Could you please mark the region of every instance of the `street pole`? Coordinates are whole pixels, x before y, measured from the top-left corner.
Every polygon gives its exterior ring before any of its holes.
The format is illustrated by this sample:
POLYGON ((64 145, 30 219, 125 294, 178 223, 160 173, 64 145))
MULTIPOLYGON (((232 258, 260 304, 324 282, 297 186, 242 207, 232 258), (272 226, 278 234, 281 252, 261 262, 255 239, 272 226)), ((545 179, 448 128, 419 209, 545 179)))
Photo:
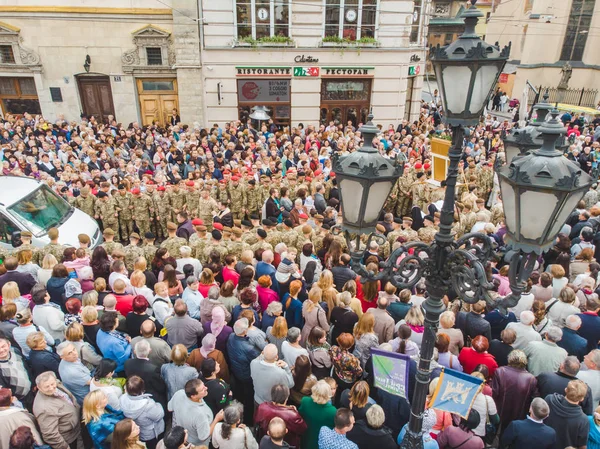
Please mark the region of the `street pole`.
POLYGON ((417 382, 411 403, 411 412, 408 431, 401 445, 402 449, 423 449, 422 428, 423 415, 429 390, 430 374, 430 367, 435 344, 440 315, 447 309, 443 302, 443 297, 447 294, 451 276, 451 270, 447 261, 448 256, 451 252, 454 239, 451 233, 454 220, 454 212, 456 185, 458 174, 458 169, 462 156, 464 136, 464 126, 452 126, 452 145, 449 152, 450 163, 447 174, 445 195, 440 217, 440 230, 435 236, 435 249, 432 255, 433 263, 432 269, 426 274, 425 281, 429 296, 422 306, 425 312, 424 332, 416 378, 417 382))

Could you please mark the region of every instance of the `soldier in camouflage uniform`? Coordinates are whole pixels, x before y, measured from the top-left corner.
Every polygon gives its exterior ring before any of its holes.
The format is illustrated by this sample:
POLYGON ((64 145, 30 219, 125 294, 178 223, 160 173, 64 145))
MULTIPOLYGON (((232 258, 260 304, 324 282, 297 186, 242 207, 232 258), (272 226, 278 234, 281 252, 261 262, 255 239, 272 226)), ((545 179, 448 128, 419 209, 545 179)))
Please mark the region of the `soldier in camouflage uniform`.
POLYGON ((258 189, 260 193, 259 200, 259 211, 260 211, 268 198, 270 197, 271 181, 269 177, 265 175, 261 175, 260 180, 260 184, 258 189))
POLYGON ((139 189, 132 189, 133 197, 134 195, 133 202, 134 207, 133 212, 133 218, 139 230, 140 234, 144 235, 148 232, 150 232, 150 221, 154 203, 150 197, 146 195, 142 195, 139 189))
POLYGON ((263 220, 262 223, 267 234, 265 241, 270 244, 274 249, 282 240, 282 236, 280 231, 276 229, 276 223, 267 218, 268 219, 263 220))
POLYGON ((168 238, 163 241, 160 246, 162 248, 167 248, 169 255, 177 259, 181 257, 180 251, 180 247, 186 245, 187 247, 187 241, 183 238, 176 236, 177 226, 174 222, 168 222, 167 224, 168 238))
POLYGON ((101 220, 102 222, 103 229, 110 228, 116 232, 117 240, 119 240, 118 227, 118 213, 116 204, 114 198, 109 197, 106 193, 102 191, 98 193, 98 199, 95 205, 95 218, 101 220))
POLYGON ((148 266, 149 268, 151 263, 154 258, 155 254, 158 249, 154 244, 155 240, 155 235, 151 232, 147 232, 144 237, 144 244, 142 245, 142 249, 148 266))
POLYGON ((476 213, 472 209, 471 204, 465 204, 463 208, 463 213, 461 214, 460 221, 462 225, 462 233, 464 234, 469 233, 471 229, 477 220, 476 213))
POLYGON ((417 181, 412 185, 411 190, 411 194, 413 201, 413 206, 417 206, 423 211, 427 211, 427 207, 429 203, 429 192, 430 190, 429 185, 426 181, 426 177, 423 172, 417 172, 417 181))
POLYGON ((200 196, 200 190, 196 189, 194 181, 188 180, 190 181, 186 181, 186 203, 184 208, 188 213, 189 217, 193 218, 197 216, 198 212, 198 207, 200 196))
POLYGON ((115 250, 123 250, 122 244, 114 241, 115 231, 111 228, 105 228, 103 233, 104 241, 101 245, 106 251, 109 256, 111 256, 115 250))
POLYGON ((200 261, 204 261, 204 251, 206 247, 210 242, 210 237, 207 233, 207 227, 203 225, 199 225, 195 227, 197 233, 190 237, 195 237, 194 239, 190 238, 190 247, 192 248, 192 252, 193 256, 200 261))
POLYGON ((209 190, 205 188, 201 193, 201 197, 199 201, 198 213, 198 217, 202 220, 209 231, 212 230, 213 217, 213 213, 218 207, 217 203, 214 199, 209 196, 209 190))
POLYGON ((256 231, 257 238, 257 242, 250 246, 250 248, 253 252, 253 253, 258 249, 270 250, 273 251, 273 246, 268 243, 264 240, 267 238, 267 233, 264 229, 260 228, 259 227, 256 231))
POLYGON ((407 165, 404 170, 404 174, 399 178, 396 184, 396 190, 395 192, 397 199, 394 215, 401 217, 409 213, 411 208, 412 202, 411 193, 412 195, 411 187, 414 182, 413 178, 410 174, 409 168, 407 165))
POLYGON ((238 176, 233 176, 231 183, 229 186, 229 191, 230 203, 229 207, 234 219, 240 220, 244 218, 244 210, 247 201, 246 196, 246 191, 244 186, 240 184, 238 176))
POLYGON ((298 247, 298 240, 300 240, 300 236, 298 234, 293 228, 293 223, 290 218, 286 218, 283 222, 283 230, 281 233, 281 240, 287 247, 289 249, 298 247))
POLYGON ((486 202, 487 202, 493 188, 493 182, 494 172, 492 167, 489 162, 483 162, 482 167, 479 173, 478 181, 478 196, 486 202))
POLYGON ((258 241, 255 230, 251 222, 247 220, 242 220, 242 231, 243 231, 241 240, 245 243, 250 246, 258 241))
POLYGON ((90 235, 84 234, 83 233, 78 235, 78 240, 81 248, 85 250, 86 256, 90 257, 90 259, 92 255, 92 251, 89 247, 91 240, 89 236, 90 235))
POLYGON ((124 185, 120 184, 118 187, 119 189, 117 194, 113 197, 119 214, 118 221, 118 225, 120 229, 120 234, 123 238, 123 240, 133 232, 133 197, 131 193, 127 192, 124 185))
POLYGON ((185 192, 181 190, 179 184, 175 184, 171 190, 168 195, 168 202, 170 207, 171 215, 171 221, 176 222, 177 220, 177 213, 184 208, 186 201, 186 196, 185 192))
POLYGON ((492 223, 496 226, 502 221, 504 221, 505 216, 504 218, 503 203, 499 201, 493 206, 492 206, 490 211, 491 213, 491 223, 492 223))
POLYGON ((249 249, 249 245, 243 242, 241 239, 243 230, 235 226, 232 230, 232 236, 231 241, 229 245, 229 253, 235 256, 238 261, 240 260, 242 252, 247 249, 249 249))
POLYGON ((95 208, 96 198, 90 191, 90 186, 85 186, 81 188, 80 195, 72 200, 72 205, 81 210, 93 218, 95 217, 95 208))
POLYGON ((425 243, 430 244, 434 241, 435 235, 438 231, 434 226, 434 217, 428 215, 424 217, 424 223, 425 227, 418 229, 418 235, 420 240, 425 243))
POLYGON ((222 243, 222 234, 218 229, 214 229, 211 233, 212 240, 205 246, 204 252, 204 259, 200 261, 205 264, 209 259, 210 255, 214 250, 220 254, 220 261, 223 262, 226 255, 228 254, 227 249, 222 243))
POLYGON ((124 247, 125 259, 125 264, 127 269, 129 273, 133 272, 135 260, 139 257, 145 257, 145 252, 142 247, 138 246, 140 239, 139 233, 132 232, 129 237, 130 244, 124 247))
POLYGON ((230 204, 230 200, 228 191, 227 186, 227 182, 225 179, 221 179, 223 180, 219 181, 218 187, 215 198, 217 202, 221 202, 223 204, 227 206, 230 204))
POLYGON ((37 264, 41 266, 41 260, 38 264, 38 253, 39 249, 31 244, 32 239, 33 235, 30 231, 24 230, 26 231, 21 231, 21 240, 22 244, 16 248, 5 250, 4 257, 2 257, 3 260, 10 256, 16 257, 19 252, 24 250, 28 250, 32 251, 32 262, 37 264))
POLYGON ((258 214, 262 205, 260 201, 261 201, 261 193, 260 189, 256 185, 256 181, 252 178, 248 183, 246 191, 246 198, 245 213, 249 216, 254 214, 258 214))
POLYGON ((153 203, 155 208, 155 212, 154 216, 156 221, 155 222, 156 232, 153 231, 158 238, 163 239, 168 236, 167 227, 167 222, 169 221, 170 211, 170 207, 168 201, 168 195, 164 186, 158 186, 156 194, 153 198, 153 203))
POLYGON ((402 222, 402 227, 397 236, 396 236, 394 231, 388 235, 388 241, 393 247, 393 243, 397 240, 397 237, 401 237, 407 240, 405 242, 419 241, 418 232, 412 229, 413 219, 407 216, 408 217, 403 217, 402 222), (390 240, 390 235, 393 235, 393 240, 390 240))
POLYGON ((48 230, 47 234, 50 240, 50 242, 42 248, 37 251, 37 259, 40 263, 39 262, 39 266, 47 254, 52 254, 56 258, 59 263, 62 263, 64 251, 66 247, 58 243, 59 233, 58 228, 53 227, 48 230))

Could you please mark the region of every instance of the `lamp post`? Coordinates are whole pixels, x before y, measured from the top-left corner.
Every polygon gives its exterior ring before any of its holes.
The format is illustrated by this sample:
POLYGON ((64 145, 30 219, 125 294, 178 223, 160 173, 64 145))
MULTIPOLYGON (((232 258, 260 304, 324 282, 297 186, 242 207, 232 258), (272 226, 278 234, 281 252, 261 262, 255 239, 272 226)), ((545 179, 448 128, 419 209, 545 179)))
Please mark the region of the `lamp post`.
MULTIPOLYGON (((476 9, 472 0, 472 5, 465 13, 465 31, 458 40, 445 47, 431 49, 431 59, 441 91, 445 114, 444 118, 452 131, 452 145, 449 151, 450 164, 447 175, 445 195, 440 217, 440 229, 431 245, 420 242, 411 242, 393 251, 377 272, 368 271, 362 263, 359 236, 353 250, 350 240, 350 231, 359 234, 372 231, 375 205, 380 209, 391 189, 388 178, 390 161, 378 155, 387 164, 377 169, 379 161, 372 147, 369 122, 364 147, 356 153, 335 158, 334 170, 340 182, 340 194, 342 202, 343 227, 351 256, 351 269, 361 276, 361 281, 387 280, 398 288, 411 288, 424 277, 429 296, 422 306, 425 311, 425 328, 416 378, 417 382, 411 402, 411 413, 408 431, 402 444, 402 448, 422 448, 422 422, 429 385, 430 367, 440 314, 446 309, 442 300, 451 288, 463 301, 472 304, 482 299, 501 310, 516 306, 539 254, 551 244, 568 216, 591 183, 591 178, 553 148, 564 130, 554 115, 551 120, 539 126, 541 149, 513 160, 499 172, 509 238, 515 250, 510 262, 509 276, 511 293, 503 298, 492 298, 489 293, 493 286, 487 276, 485 264, 492 259, 493 243, 486 234, 469 233, 455 241, 451 232, 454 216, 456 184, 467 128, 476 125, 509 54, 510 45, 502 49, 484 42, 475 34, 475 27, 482 13, 476 9), (370 194, 368 188, 375 188, 378 194, 370 194)), ((379 237, 371 233, 369 240, 379 237)))
POLYGON ((271 118, 268 114, 267 108, 264 106, 257 106, 253 108, 253 112, 249 115, 250 118, 258 121, 258 130, 260 133, 260 125, 261 121, 267 121, 271 118))

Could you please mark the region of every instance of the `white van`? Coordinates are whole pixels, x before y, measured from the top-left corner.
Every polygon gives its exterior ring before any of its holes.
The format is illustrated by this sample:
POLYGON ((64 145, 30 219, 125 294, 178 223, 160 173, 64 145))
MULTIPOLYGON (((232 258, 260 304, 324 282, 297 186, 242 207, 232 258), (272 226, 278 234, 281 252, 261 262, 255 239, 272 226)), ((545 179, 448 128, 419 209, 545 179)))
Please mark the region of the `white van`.
POLYGON ((31 178, 15 176, 0 176, 0 247, 12 249, 12 233, 27 230, 33 234, 32 245, 42 247, 51 241, 46 234, 49 228, 55 227, 59 228, 59 243, 68 246, 79 247, 78 235, 82 233, 89 235, 91 240, 90 249, 102 243, 102 236, 97 222, 87 214, 75 208, 49 188, 46 184, 31 178))

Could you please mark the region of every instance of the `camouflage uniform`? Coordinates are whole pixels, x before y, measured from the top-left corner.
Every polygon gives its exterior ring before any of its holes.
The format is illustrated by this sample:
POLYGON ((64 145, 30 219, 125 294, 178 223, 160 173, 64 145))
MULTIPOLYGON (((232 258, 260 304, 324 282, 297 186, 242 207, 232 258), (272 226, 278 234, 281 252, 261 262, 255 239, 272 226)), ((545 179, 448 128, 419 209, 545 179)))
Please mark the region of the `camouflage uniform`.
POLYGON ((139 230, 140 236, 144 236, 150 229, 151 209, 153 209, 153 202, 151 198, 147 195, 143 195, 135 195, 133 200, 134 202, 133 217, 137 226, 139 230))
POLYGON ((187 241, 183 238, 175 236, 173 237, 169 237, 162 242, 160 246, 162 248, 167 248, 169 255, 176 259, 181 258, 180 250, 180 246, 187 246, 187 241))
POLYGON ((477 221, 476 214, 472 211, 468 212, 470 213, 462 214, 461 219, 463 233, 469 233, 476 222, 477 221))
POLYGON ((38 260, 38 255, 39 251, 40 251, 38 247, 35 247, 31 244, 22 244, 16 248, 2 248, 4 256, 3 261, 7 257, 16 257, 19 252, 23 250, 32 250, 32 262, 40 266, 42 265, 42 260, 38 260))
POLYGON ((232 214, 234 219, 238 219, 240 220, 244 218, 243 210, 247 202, 246 197, 246 191, 244 187, 240 184, 236 186, 232 185, 229 186, 230 208, 232 214))
POLYGON ((114 241, 108 242, 104 241, 100 246, 102 246, 106 251, 109 256, 116 250, 123 250, 123 248, 122 244, 114 241))
MULTIPOLYGON (((125 257, 125 263, 127 270, 131 273, 133 270, 135 261, 138 257, 145 256, 145 252, 143 248, 137 245, 130 244, 124 247, 125 257)), ((151 262, 151 260, 149 261, 146 262, 151 262)))
POLYGON ((273 251, 273 246, 268 243, 264 240, 258 240, 257 242, 250 246, 250 250, 251 249, 253 253, 257 250, 260 249, 269 250, 273 251))
POLYGON ((155 254, 158 249, 159 248, 152 244, 145 243, 141 248, 142 249, 148 266, 150 266, 151 263, 154 258, 155 254))
POLYGON ((153 217, 156 218, 156 231, 154 233, 157 238, 166 238, 168 235, 167 227, 166 225, 169 220, 170 214, 170 206, 168 200, 168 194, 164 193, 158 193, 152 197, 155 212, 153 217))
POLYGON ((248 215, 258 214, 262 205, 261 200, 261 192, 256 186, 252 187, 249 186, 246 192, 246 207, 245 207, 248 211, 248 215))
POLYGON ((298 242, 300 238, 300 237, 297 232, 296 233, 292 228, 284 230, 281 234, 281 240, 287 247, 288 248, 297 248, 298 242))
POLYGON ((63 254, 66 247, 60 244, 56 243, 49 243, 37 251, 37 257, 40 267, 43 260, 46 255, 51 254, 56 258, 59 263, 62 263, 63 259, 63 254))
POLYGON ((115 231, 115 239, 120 240, 119 236, 118 219, 118 213, 116 209, 117 207, 114 198, 110 197, 105 198, 107 199, 101 199, 96 202, 95 207, 95 211, 96 215, 102 220, 103 229, 110 228, 115 231))
POLYGON ((247 249, 249 249, 249 245, 241 241, 231 241, 229 245, 229 253, 235 256, 239 262, 242 252, 247 249))
MULTIPOLYGON (((407 242, 416 241, 420 240, 419 239, 418 233, 414 229, 410 228, 402 230, 401 230, 398 236, 401 237, 405 238, 407 242)), ((393 242, 390 242, 391 245, 393 245, 393 242)))
POLYGON ((504 220, 504 216, 503 205, 502 203, 496 203, 491 209, 491 223, 492 223, 496 226, 502 221, 504 220))
POLYGON ((212 212, 217 209, 217 204, 215 200, 210 197, 207 199, 200 198, 199 202, 198 213, 198 218, 202 219, 208 231, 212 231, 213 216, 212 212))
POLYGON ((209 255, 210 257, 211 252, 215 251, 219 253, 220 255, 221 262, 223 262, 225 257, 228 253, 226 246, 225 246, 222 241, 219 242, 211 242, 205 247, 204 252, 204 259, 200 262, 205 262, 209 260, 209 255))
POLYGON ((226 205, 228 205, 230 201, 229 195, 226 184, 219 184, 216 194, 216 201, 220 201, 222 203, 226 205))
POLYGON ((185 195, 186 196, 186 200, 185 208, 190 218, 191 219, 197 216, 198 212, 198 206, 200 198, 200 191, 196 190, 190 191, 188 190, 185 195))
POLYGON ((171 221, 177 222, 176 216, 178 211, 183 210, 184 206, 186 202, 186 196, 185 192, 177 188, 177 190, 173 189, 173 190, 169 192, 167 201, 170 207, 171 213, 171 221))
POLYGON ((485 201, 487 201, 493 187, 493 179, 494 173, 492 169, 488 167, 481 169, 478 179, 478 196, 485 201))
POLYGON ((97 200, 94 195, 90 194, 84 197, 83 194, 73 199, 72 205, 77 208, 81 210, 93 218, 94 218, 95 214, 95 205, 97 200))
POLYGON ((275 248, 277 244, 281 243, 283 241, 282 237, 282 233, 276 229, 272 229, 268 231, 267 232, 267 236, 265 239, 266 242, 270 244, 273 248, 275 248))
POLYGON ((403 175, 398 179, 396 192, 397 200, 395 211, 395 215, 400 217, 404 216, 409 213, 411 205, 411 187, 413 183, 413 178, 407 175, 403 175))
POLYGON ((251 246, 258 242, 258 238, 256 234, 256 228, 251 231, 248 231, 243 234, 241 238, 243 242, 250 246, 251 246))
POLYGON ((434 227, 424 227, 420 229, 419 228, 418 233, 419 239, 423 242, 429 244, 433 242, 435 237, 435 234, 439 231, 434 227))
MULTIPOLYGON (((132 193, 126 192, 124 196, 120 192, 113 197, 113 198, 119 211, 118 221, 120 229, 120 234, 125 241, 133 231, 133 206, 134 202, 132 193)), ((116 228, 114 232, 118 232, 116 228)))
POLYGON ((429 185, 421 177, 422 181, 418 181, 413 184, 411 188, 412 197, 413 201, 413 206, 417 206, 423 211, 427 211, 427 207, 429 203, 429 185))
POLYGON ((211 241, 208 235, 203 238, 198 237, 192 244, 190 240, 190 242, 193 252, 193 257, 203 262, 205 261, 204 256, 204 251, 206 247, 211 241))

